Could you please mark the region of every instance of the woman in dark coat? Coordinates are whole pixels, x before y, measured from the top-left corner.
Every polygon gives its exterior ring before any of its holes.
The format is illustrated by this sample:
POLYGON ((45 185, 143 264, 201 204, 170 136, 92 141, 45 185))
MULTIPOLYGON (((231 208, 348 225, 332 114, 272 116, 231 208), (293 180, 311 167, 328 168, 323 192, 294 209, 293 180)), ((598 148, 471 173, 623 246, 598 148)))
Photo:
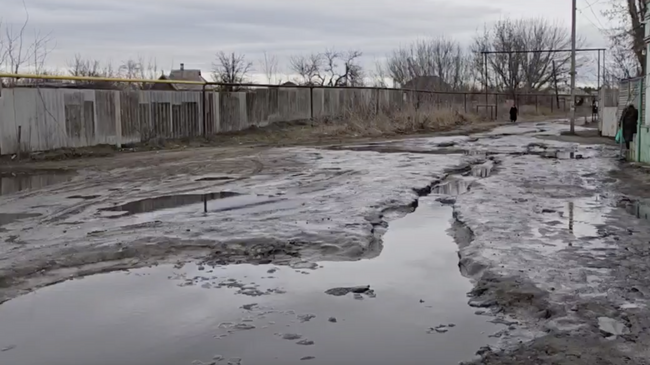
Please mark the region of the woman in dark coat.
POLYGON ((510 113, 509 111, 510 117, 510 121, 514 123, 515 122, 517 121, 518 111, 517 107, 514 104, 510 109, 510 113))
POLYGON ((632 103, 629 106, 625 108, 621 116, 622 132, 625 143, 626 149, 629 150, 630 142, 632 142, 635 135, 637 131, 637 126, 639 114, 637 110, 632 103))

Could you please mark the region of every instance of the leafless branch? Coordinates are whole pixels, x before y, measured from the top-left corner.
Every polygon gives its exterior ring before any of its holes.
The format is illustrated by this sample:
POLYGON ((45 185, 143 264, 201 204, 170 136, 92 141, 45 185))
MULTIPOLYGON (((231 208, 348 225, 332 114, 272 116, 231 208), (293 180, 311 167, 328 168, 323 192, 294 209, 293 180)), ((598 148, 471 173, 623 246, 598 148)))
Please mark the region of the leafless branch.
POLYGON ((217 55, 216 60, 213 64, 213 77, 215 81, 230 84, 237 84, 245 82, 248 74, 252 69, 253 66, 251 62, 248 62, 243 54, 238 55, 234 53, 228 54, 224 52, 219 52, 217 55))
POLYGON ((277 58, 273 55, 269 55, 266 51, 264 51, 262 60, 260 62, 261 69, 263 70, 266 78, 266 81, 270 84, 279 83, 279 80, 277 79, 278 67, 278 62, 277 58))

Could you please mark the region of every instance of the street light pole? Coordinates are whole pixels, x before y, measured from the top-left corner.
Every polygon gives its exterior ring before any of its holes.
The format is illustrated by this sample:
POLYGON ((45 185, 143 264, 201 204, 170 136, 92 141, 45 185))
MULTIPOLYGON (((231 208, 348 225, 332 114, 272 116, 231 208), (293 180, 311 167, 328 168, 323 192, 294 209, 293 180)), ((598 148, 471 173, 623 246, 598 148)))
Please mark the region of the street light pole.
POLYGON ((576 66, 576 14, 577 0, 572 0, 572 13, 571 36, 571 83, 570 118, 570 133, 575 135, 575 119, 576 113, 575 98, 576 94, 575 90, 576 66))

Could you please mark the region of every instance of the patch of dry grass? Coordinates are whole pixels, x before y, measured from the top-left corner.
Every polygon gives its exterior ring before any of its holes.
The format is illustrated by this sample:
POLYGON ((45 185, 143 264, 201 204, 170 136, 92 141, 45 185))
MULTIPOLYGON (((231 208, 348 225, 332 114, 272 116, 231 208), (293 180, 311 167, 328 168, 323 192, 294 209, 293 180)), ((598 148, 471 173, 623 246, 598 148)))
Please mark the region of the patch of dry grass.
POLYGON ((257 143, 285 145, 336 141, 345 139, 386 137, 453 130, 463 126, 487 122, 484 118, 474 114, 465 113, 449 108, 406 108, 394 111, 377 111, 372 107, 357 107, 346 111, 342 116, 335 118, 318 118, 313 121, 306 121, 290 124, 284 124, 272 125, 268 127, 243 131, 215 136, 213 142, 228 140, 239 144, 251 143, 257 143))

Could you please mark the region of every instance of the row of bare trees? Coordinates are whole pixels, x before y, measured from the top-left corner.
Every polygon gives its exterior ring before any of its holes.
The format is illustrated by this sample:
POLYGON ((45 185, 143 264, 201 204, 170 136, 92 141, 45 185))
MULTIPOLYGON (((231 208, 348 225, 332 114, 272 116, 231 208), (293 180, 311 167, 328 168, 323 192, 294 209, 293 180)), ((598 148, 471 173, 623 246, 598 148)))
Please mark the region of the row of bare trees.
MULTIPOLYGON (((542 19, 502 19, 477 32, 469 47, 464 47, 456 40, 446 37, 419 40, 393 50, 372 70, 364 70, 362 66, 362 52, 356 49, 346 50, 326 49, 322 52, 292 56, 283 62, 286 72, 280 72, 280 63, 276 57, 265 52, 257 67, 242 54, 219 52, 213 63, 213 79, 219 82, 233 84, 251 82, 251 72, 263 73, 268 83, 279 84, 285 81, 314 86, 359 86, 370 83, 375 86, 403 85, 414 78, 428 76, 437 78, 439 84, 450 90, 468 90, 487 87, 496 91, 515 92, 519 90, 534 92, 549 88, 557 82, 564 85, 569 75, 569 52, 538 52, 550 49, 567 49, 570 43, 569 32, 563 25, 542 19), (501 53, 485 55, 489 50, 501 53)), ((611 74, 621 77, 641 75, 645 59, 643 37, 643 15, 647 7, 645 0, 609 0, 612 7, 604 14, 621 25, 608 30, 613 49, 608 69, 611 74)), ((15 73, 23 71, 46 73, 45 59, 53 44, 50 35, 37 33, 27 38, 29 14, 25 8, 25 22, 18 27, 0 25, 0 68, 15 73)), ((160 77, 160 73, 155 60, 127 60, 116 66, 76 55, 68 64, 69 75, 148 79, 160 77)))
MULTIPOLYGON (((288 74, 296 75, 293 81, 304 85, 325 86, 359 86, 372 77, 374 86, 388 86, 388 79, 399 85, 403 85, 416 77, 433 76, 439 80, 438 84, 449 90, 466 90, 487 87, 495 90, 508 91, 525 90, 529 92, 540 91, 553 85, 556 77, 561 84, 567 79, 570 52, 551 53, 547 52, 529 53, 524 52, 554 49, 567 49, 570 43, 569 30, 561 25, 541 19, 525 19, 517 20, 503 19, 477 33, 470 47, 464 47, 456 40, 444 37, 416 41, 408 45, 400 47, 389 54, 383 62, 378 63, 372 72, 364 72, 360 61, 363 54, 358 50, 340 51, 328 49, 321 53, 293 56, 288 59, 288 74), (503 53, 484 56, 483 51, 497 51, 503 53), (487 77, 485 72, 487 60, 487 77)), ((253 68, 253 63, 247 61, 244 55, 227 54, 218 54, 214 67, 215 79, 225 82, 242 82, 253 68)), ((260 64, 269 83, 277 82, 277 59, 265 54, 260 64)))

